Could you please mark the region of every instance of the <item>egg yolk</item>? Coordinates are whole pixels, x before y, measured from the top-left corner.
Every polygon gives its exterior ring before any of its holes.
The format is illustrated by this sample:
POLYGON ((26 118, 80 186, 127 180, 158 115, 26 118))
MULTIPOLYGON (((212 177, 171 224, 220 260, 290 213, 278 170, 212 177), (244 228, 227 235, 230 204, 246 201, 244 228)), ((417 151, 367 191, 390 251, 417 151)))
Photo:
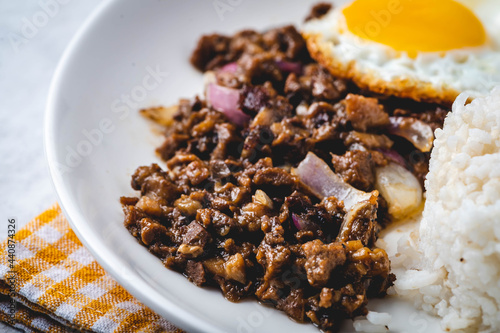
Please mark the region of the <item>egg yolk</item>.
POLYGON ((481 22, 472 11, 463 5, 453 0, 356 0, 343 9, 348 30, 359 37, 389 46, 398 51, 405 51, 414 58, 418 52, 441 52, 456 49, 481 46, 486 43, 486 32, 481 22))

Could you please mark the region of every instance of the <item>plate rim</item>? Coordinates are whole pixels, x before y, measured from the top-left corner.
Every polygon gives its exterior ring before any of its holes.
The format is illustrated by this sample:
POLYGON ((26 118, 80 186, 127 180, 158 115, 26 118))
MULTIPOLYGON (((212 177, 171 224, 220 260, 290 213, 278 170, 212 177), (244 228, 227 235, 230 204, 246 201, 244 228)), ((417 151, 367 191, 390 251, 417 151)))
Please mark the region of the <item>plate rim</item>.
POLYGON ((57 145, 55 132, 58 116, 60 112, 57 103, 60 92, 70 60, 75 54, 80 43, 88 33, 91 27, 97 22, 101 20, 121 2, 121 0, 103 0, 90 14, 71 39, 64 51, 55 69, 49 88, 43 123, 43 141, 45 157, 54 189, 56 193, 57 201, 65 217, 80 241, 91 254, 94 260, 114 279, 128 292, 138 300, 159 315, 179 328, 189 332, 221 332, 221 330, 210 323, 200 319, 194 314, 176 306, 174 302, 163 296, 154 293, 154 288, 148 285, 145 279, 133 270, 128 271, 126 278, 117 272, 110 257, 116 256, 105 247, 98 242, 91 242, 94 236, 92 229, 86 226, 85 219, 79 211, 76 203, 69 199, 68 189, 61 178, 57 163, 57 145), (147 297, 148 291, 159 297, 147 297))

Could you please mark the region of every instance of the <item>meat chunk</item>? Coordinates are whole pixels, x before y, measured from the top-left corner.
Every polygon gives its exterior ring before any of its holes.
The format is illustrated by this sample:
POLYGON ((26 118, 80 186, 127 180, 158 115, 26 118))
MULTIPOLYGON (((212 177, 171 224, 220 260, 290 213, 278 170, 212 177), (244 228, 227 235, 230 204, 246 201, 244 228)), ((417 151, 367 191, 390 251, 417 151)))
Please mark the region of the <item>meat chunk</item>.
POLYGON ((137 190, 140 190, 142 195, 153 195, 159 198, 161 198, 168 202, 172 201, 178 194, 178 189, 171 181, 166 173, 155 163, 150 166, 139 167, 133 175, 132 178, 132 187, 137 190))
POLYGON ((253 180, 256 185, 269 184, 276 186, 294 186, 297 182, 296 178, 289 173, 280 168, 276 167, 271 167, 273 168, 268 168, 257 171, 253 179, 253 180))
POLYGON ((186 174, 192 185, 196 186, 208 178, 210 174, 209 170, 201 163, 197 161, 192 161, 187 167, 185 171, 186 174))
POLYGON ((120 202, 124 207, 129 206, 133 206, 138 202, 139 198, 135 197, 127 197, 124 196, 120 197, 120 202))
POLYGON ((411 166, 413 173, 417 178, 423 189, 427 173, 429 172, 429 167, 430 153, 423 153, 419 152, 418 154, 414 154, 410 153, 409 158, 409 162, 411 166))
POLYGON ((305 41, 300 34, 293 25, 289 25, 279 28, 270 30, 263 35, 263 40, 266 45, 269 49, 278 51, 284 54, 287 58, 291 59, 300 58, 307 54, 305 41))
POLYGON ((283 290, 284 283, 278 279, 270 279, 272 280, 267 280, 258 287, 255 293, 256 296, 259 300, 268 302, 270 301, 276 304, 282 300, 283 293, 282 288, 283 290))
MULTIPOLYGON (((268 126, 262 126, 258 125, 251 129, 245 139, 241 153, 241 157, 244 159, 253 160, 258 159, 267 155, 271 154, 271 149, 270 145, 274 139, 274 135, 268 126)), ((260 112, 270 112, 264 109, 260 112)))
POLYGON ((192 54, 190 61, 195 67, 201 71, 209 70, 224 63, 225 55, 228 50, 231 39, 229 37, 223 36, 216 34, 208 35, 201 37, 196 47, 192 54))
POLYGON ((335 172, 341 176, 344 181, 361 190, 366 191, 372 191, 375 182, 374 167, 370 152, 356 150, 346 152, 344 155, 340 156, 332 154, 332 162, 335 172))
POLYGON ((325 15, 330 11, 332 7, 332 3, 318 3, 312 7, 311 11, 307 17, 306 17, 305 21, 308 21, 312 19, 319 18, 320 18, 325 15))
POLYGON ((188 139, 189 141, 189 136, 182 134, 174 134, 167 137, 162 145, 156 150, 157 152, 163 160, 167 160, 174 156, 178 149, 186 146, 188 139))
POLYGON ((352 262, 363 264, 365 267, 365 271, 370 273, 370 275, 377 276, 377 275, 385 277, 389 275, 390 269, 390 262, 387 253, 382 249, 374 249, 373 251, 366 247, 362 247, 357 250, 352 252, 349 257, 354 261, 352 262))
POLYGON ((325 285, 330 278, 331 273, 335 268, 344 264, 346 260, 346 251, 344 245, 339 242, 324 244, 319 240, 313 240, 302 245, 302 248, 306 256, 305 268, 307 273, 307 278, 310 284, 315 287, 321 287, 325 285))
POLYGON ((278 82, 283 81, 284 77, 277 64, 274 55, 269 52, 261 52, 263 53, 251 54, 245 53, 239 58, 237 63, 239 67, 244 73, 245 83, 257 84, 261 84, 267 81, 272 82, 278 82))
POLYGON ((333 102, 338 100, 344 96, 347 90, 347 86, 346 81, 332 76, 326 69, 315 63, 304 66, 303 75, 291 74, 289 75, 285 83, 284 91, 288 98, 298 104, 301 100, 310 102, 323 101, 333 102))
POLYGON ((439 107, 435 109, 427 109, 423 111, 418 112, 405 109, 396 108, 394 111, 393 116, 401 116, 414 118, 423 121, 431 127, 433 132, 437 129, 442 127, 446 116, 449 112, 449 110, 439 107))
POLYGON ((364 291, 357 293, 352 284, 348 284, 340 289, 341 297, 341 306, 346 312, 351 313, 355 313, 359 315, 366 315, 367 311, 366 308, 363 312, 363 307, 367 303, 367 299, 364 291), (362 309, 360 312, 359 309, 362 309))
POLYGON ((283 118, 292 117, 293 106, 289 102, 289 101, 281 96, 271 99, 266 107, 262 108, 250 123, 250 128, 254 128, 258 126, 265 127, 270 127, 273 123, 280 122, 283 118))
POLYGON ((262 108, 266 107, 268 102, 270 98, 268 91, 264 87, 260 86, 251 86, 247 85, 243 90, 241 94, 240 108, 246 113, 253 116, 257 114, 262 108))
MULTIPOLYGON (((194 154, 187 154, 178 152, 174 157, 167 161, 167 166, 169 170, 169 177, 178 184, 181 184, 187 187, 192 186, 199 186, 205 182, 210 175, 209 166, 207 162, 203 161, 197 156, 194 154)), ((179 188, 177 193, 185 191, 185 188, 179 188)))
POLYGON ((324 308, 328 308, 332 306, 332 305, 340 300, 340 293, 336 293, 334 289, 330 288, 322 288, 320 295, 320 299, 319 306, 324 308))
POLYGON ((219 235, 224 236, 228 234, 230 230, 237 227, 236 223, 235 223, 234 219, 216 209, 200 209, 197 213, 196 220, 203 224, 206 227, 211 226, 216 230, 219 235))
POLYGON ((186 264, 185 274, 186 274, 189 280, 198 286, 202 286, 206 283, 206 279, 205 272, 203 265, 201 262, 194 261, 192 260, 188 260, 186 264))
POLYGON ((350 146, 354 144, 361 144, 364 148, 373 149, 389 149, 393 146, 394 142, 387 137, 387 136, 383 134, 377 135, 378 134, 364 133, 355 131, 351 131, 345 136, 344 143, 346 146, 350 146))
POLYGON ((365 132, 369 129, 386 126, 389 124, 389 115, 384 111, 384 107, 378 103, 378 99, 366 97, 360 95, 348 94, 343 103, 347 117, 355 130, 365 132))
MULTIPOLYGON (((335 238, 338 232, 343 214, 339 209, 338 203, 334 197, 329 201, 325 201, 319 204, 313 205, 310 198, 296 191, 292 195, 285 198, 285 202, 281 209, 280 219, 291 218, 294 226, 300 232, 310 231, 313 238, 318 238, 324 240, 335 238), (326 209, 327 205, 330 212, 326 209), (333 207, 335 204, 337 207, 333 207)), ((307 237, 308 234, 301 233, 295 237, 307 237)))
POLYGON ((287 297, 283 299, 279 302, 277 308, 285 312, 288 316, 300 322, 304 321, 305 307, 306 301, 303 294, 302 290, 298 289, 293 289, 287 297))
POLYGON ((301 84, 298 77, 296 73, 290 73, 287 78, 285 82, 284 92, 287 94, 294 94, 299 92, 302 88, 301 84))
POLYGON ((222 160, 212 159, 210 162, 210 173, 212 178, 215 179, 220 180, 224 178, 227 178, 231 176, 231 171, 227 164, 223 161, 222 160))
POLYGON ((225 280, 232 280, 240 283, 245 284, 246 280, 246 268, 244 259, 241 253, 236 253, 225 260, 221 258, 212 258, 204 261, 204 266, 209 272, 222 278, 225 280))
POLYGON ((342 96, 346 89, 345 81, 334 78, 327 70, 322 67, 318 65, 313 64, 306 67, 305 72, 306 77, 308 77, 307 83, 311 92, 312 96, 320 100, 324 100, 331 101, 339 99, 342 96))
POLYGON ((274 247, 264 244, 259 247, 257 254, 257 259, 259 263, 265 267, 265 274, 264 279, 268 279, 272 278, 277 277, 284 267, 290 262, 290 258, 291 254, 290 250, 284 246, 280 245, 274 247))
POLYGON ((216 124, 215 127, 216 139, 217 143, 210 156, 214 159, 225 159, 229 155, 233 153, 234 146, 239 143, 241 139, 237 136, 236 132, 236 128, 233 124, 226 123, 222 124, 216 124))
POLYGON ((183 243, 193 245, 198 245, 204 247, 207 242, 210 241, 210 235, 205 229, 205 228, 195 221, 192 221, 188 226, 186 231, 183 237, 183 243))
POLYGON ((155 221, 149 218, 142 218, 139 223, 141 230, 141 238, 142 242, 146 245, 150 245, 152 244, 161 237, 166 234, 166 228, 162 225, 155 221))
POLYGON ((131 185, 134 190, 142 190, 142 188, 145 182, 148 177, 153 176, 157 174, 163 175, 161 168, 156 164, 152 164, 151 166, 142 166, 136 169, 136 170, 132 176, 131 185))
POLYGON ((284 158, 275 158, 277 164, 283 164, 287 162, 294 163, 302 160, 311 146, 309 140, 307 140, 310 135, 308 131, 302 127, 302 123, 298 122, 293 118, 287 118, 279 122, 275 122, 271 127, 274 137, 272 144, 274 150, 279 150, 284 158))

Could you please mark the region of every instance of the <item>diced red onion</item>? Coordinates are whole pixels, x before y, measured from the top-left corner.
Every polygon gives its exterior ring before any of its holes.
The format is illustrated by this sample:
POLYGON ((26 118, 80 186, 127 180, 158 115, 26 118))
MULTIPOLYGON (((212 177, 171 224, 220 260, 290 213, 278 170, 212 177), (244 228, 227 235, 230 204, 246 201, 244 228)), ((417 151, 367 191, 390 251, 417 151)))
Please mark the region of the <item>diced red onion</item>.
POLYGON ((292 72, 296 74, 301 74, 302 72, 302 66, 301 64, 296 62, 282 61, 276 61, 276 64, 279 69, 286 72, 292 72))
POLYGON ((429 152, 432 147, 434 139, 434 134, 432 129, 429 125, 424 122, 414 118, 408 117, 389 117, 390 123, 389 132, 392 134, 403 137, 412 143, 415 147, 423 152, 429 152))
POLYGON ((235 73, 237 71, 238 67, 237 63, 236 62, 232 62, 223 66, 220 70, 220 71, 224 72, 235 73))
POLYGON ((407 166, 407 164, 404 158, 396 151, 392 149, 388 149, 380 148, 376 150, 382 153, 382 154, 393 162, 398 164, 406 168, 407 166))
POLYGON ((206 95, 207 103, 219 112, 223 112, 230 121, 240 126, 244 125, 248 121, 252 118, 239 109, 240 92, 236 89, 221 86, 214 83, 209 83, 206 89, 206 95))
POLYGON ((331 170, 327 163, 310 151, 304 160, 294 169, 294 173, 298 176, 303 185, 304 185, 314 194, 320 199, 327 197, 333 196, 344 202, 344 207, 348 212, 356 203, 368 200, 372 197, 373 193, 368 193, 357 189, 346 183, 336 174, 331 170))
POLYGON ((306 228, 308 223, 305 219, 302 218, 298 215, 294 213, 292 213, 292 220, 294 224, 294 225, 298 230, 302 230, 306 228))

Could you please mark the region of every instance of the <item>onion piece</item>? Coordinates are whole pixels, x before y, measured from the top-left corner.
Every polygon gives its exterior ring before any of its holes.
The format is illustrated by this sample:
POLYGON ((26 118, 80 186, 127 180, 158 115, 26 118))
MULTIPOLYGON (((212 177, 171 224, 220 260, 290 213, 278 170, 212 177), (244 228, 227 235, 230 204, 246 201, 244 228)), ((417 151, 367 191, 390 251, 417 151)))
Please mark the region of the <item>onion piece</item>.
POLYGON ((279 69, 285 72, 292 72, 296 74, 301 74, 302 72, 302 66, 301 64, 296 62, 282 61, 276 61, 276 64, 279 69))
POLYGON ((237 71, 238 67, 237 63, 236 62, 233 62, 229 63, 220 68, 221 73, 222 72, 235 73, 237 71))
POLYGON ((406 139, 412 143, 415 147, 423 152, 429 152, 432 147, 434 139, 434 134, 432 128, 426 123, 417 119, 409 117, 389 117, 390 125, 389 129, 389 133, 402 137, 406 139))
POLYGON ((302 218, 298 215, 294 213, 292 213, 292 220, 294 224, 294 225, 298 230, 302 230, 306 228, 308 224, 308 222, 304 219, 302 218))
POLYGON ((393 162, 394 162, 406 168, 407 167, 407 163, 405 159, 396 151, 392 149, 388 149, 380 148, 375 150, 380 151, 382 154, 393 162))
POLYGON ((219 112, 223 112, 230 121, 240 126, 244 125, 247 122, 252 118, 239 109, 240 94, 239 90, 234 89, 221 86, 214 83, 209 83, 206 88, 206 98, 208 105, 212 107, 219 112))
POLYGON ((395 218, 399 219, 409 215, 418 208, 419 208, 422 202, 422 188, 419 181, 417 179, 410 171, 396 163, 390 163, 387 165, 382 167, 376 168, 375 172, 376 178, 376 182, 375 187, 381 194, 388 203, 389 214, 395 218))
POLYGON ((327 163, 310 151, 306 157, 292 172, 297 175, 302 183, 304 185, 315 195, 320 199, 327 197, 333 196, 344 202, 344 206, 347 212, 356 204, 360 202, 369 200, 373 196, 378 196, 378 192, 376 191, 369 193, 359 190, 344 182, 342 178, 333 172, 330 168, 327 163))

